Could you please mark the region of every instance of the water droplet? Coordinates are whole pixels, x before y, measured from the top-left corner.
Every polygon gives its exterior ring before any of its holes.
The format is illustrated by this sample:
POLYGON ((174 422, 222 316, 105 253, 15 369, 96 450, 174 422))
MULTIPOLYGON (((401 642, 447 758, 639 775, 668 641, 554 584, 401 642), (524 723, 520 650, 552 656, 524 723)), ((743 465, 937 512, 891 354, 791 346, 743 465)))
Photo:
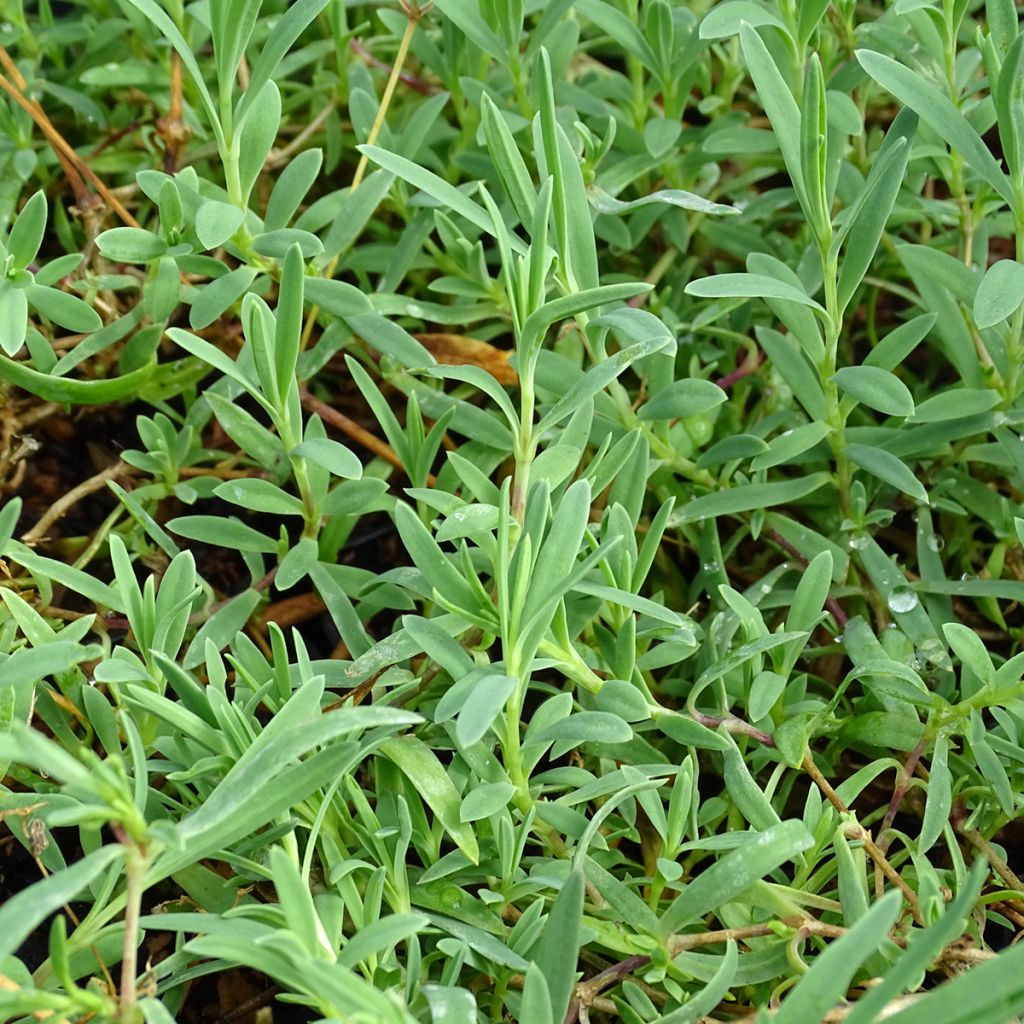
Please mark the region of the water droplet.
POLYGON ((891 611, 898 614, 904 614, 913 611, 917 606, 919 602, 916 594, 909 587, 896 587, 890 594, 888 598, 888 605, 891 611))
POLYGON ((977 576, 969 573, 964 573, 960 575, 960 580, 966 582, 977 580, 977 576))
POLYGON ((414 317, 421 318, 424 316, 424 311, 422 307, 414 303, 408 303, 406 309, 407 314, 414 317))
POLYGON ((936 666, 947 667, 951 665, 951 661, 942 644, 938 639, 924 639, 917 648, 917 653, 926 663, 936 666))
POLYGON ((710 574, 717 573, 719 570, 718 562, 712 561, 702 563, 702 570, 706 573, 710 574))
POLYGON ((862 551, 867 547, 869 539, 866 534, 857 534, 849 538, 848 545, 852 550, 862 551))
POLYGON ((927 538, 927 547, 934 552, 939 552, 945 547, 945 540, 940 536, 932 534, 927 538))

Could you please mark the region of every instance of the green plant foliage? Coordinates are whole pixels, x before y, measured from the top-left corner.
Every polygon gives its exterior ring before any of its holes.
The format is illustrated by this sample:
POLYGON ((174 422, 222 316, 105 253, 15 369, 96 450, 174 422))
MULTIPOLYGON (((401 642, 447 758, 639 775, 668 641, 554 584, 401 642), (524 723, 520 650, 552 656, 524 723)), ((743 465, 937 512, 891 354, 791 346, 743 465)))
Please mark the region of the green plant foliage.
POLYGON ((257 977, 273 1018, 371 1024, 726 1024, 1009 1024, 1024 1016, 1022 817, 1024 800, 1024 256, 1024 28, 1013 0, 553 0, 441 0, 393 5, 325 0, 97 0, 29 5, 11 1, 0 18, 0 373, 5 427, 0 455, 0 814, 10 866, 0 869, 0 1019, 127 1024, 195 1021, 257 977))

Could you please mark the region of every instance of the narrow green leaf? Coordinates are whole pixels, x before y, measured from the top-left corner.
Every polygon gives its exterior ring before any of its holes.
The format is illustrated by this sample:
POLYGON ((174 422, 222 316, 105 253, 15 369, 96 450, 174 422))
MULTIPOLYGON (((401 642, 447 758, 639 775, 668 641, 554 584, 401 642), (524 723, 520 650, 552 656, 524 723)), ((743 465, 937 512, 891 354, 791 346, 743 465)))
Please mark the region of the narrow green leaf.
POLYGON ((670 516, 670 525, 676 526, 715 517, 749 511, 797 501, 831 482, 831 476, 823 471, 794 479, 755 484, 745 484, 693 499, 670 516))
POLYGON ((845 996, 858 969, 884 943, 900 912, 901 898, 900 892, 892 891, 883 896, 848 932, 829 946, 815 961, 809 973, 802 978, 791 993, 783 999, 782 1006, 775 1016, 775 1024, 802 1024, 814 1020, 824 1020, 829 1011, 845 996))
POLYGON ((5 959, 16 952, 26 938, 55 911, 74 900, 84 888, 94 881, 112 864, 123 856, 123 848, 115 842, 92 851, 69 867, 31 885, 8 897, 0 909, 0 958, 5 959))
POLYGON ((553 1019, 560 1022, 565 1018, 576 977, 581 939, 581 926, 584 897, 584 880, 582 870, 577 867, 567 877, 552 907, 537 947, 534 961, 543 973, 551 999, 551 1010, 553 1019))
POLYGON ((867 50, 858 50, 855 55, 861 65, 875 81, 905 105, 913 110, 959 153, 988 184, 1012 207, 1015 200, 1010 183, 992 153, 959 109, 924 77, 884 54, 867 50))
POLYGON ((749 24, 740 24, 740 36, 742 49, 762 105, 768 116, 799 202, 808 217, 813 218, 802 174, 800 142, 802 120, 801 111, 767 47, 756 30, 749 24))
POLYGON ((742 273, 730 273, 706 277, 696 281, 691 281, 685 288, 686 294, 708 298, 771 298, 787 300, 825 312, 822 306, 805 293, 793 286, 766 275, 742 273))
MULTIPOLYGON (((493 234, 494 229, 492 219, 485 209, 471 199, 462 191, 456 188, 432 172, 399 155, 373 145, 360 145, 358 150, 379 165, 425 193, 446 207, 464 217, 488 234, 493 234)), ((526 247, 517 236, 511 235, 513 250, 520 254, 526 254, 526 247)))
POLYGON ((814 841, 802 822, 790 819, 751 837, 743 845, 727 854, 689 882, 661 917, 658 930, 665 937, 681 931, 684 927, 710 911, 729 903, 752 885, 812 846, 814 841))
POLYGON ((386 740, 380 747, 380 752, 395 764, 405 775, 437 816, 442 825, 459 848, 473 864, 479 862, 479 850, 474 830, 470 825, 462 821, 460 814, 461 801, 453 783, 447 772, 431 749, 418 739, 410 735, 386 740))
POLYGON ((949 738, 944 732, 936 738, 931 758, 924 814, 918 840, 918 851, 922 856, 937 842, 948 822, 952 806, 952 781, 948 764, 949 738))
POLYGON ((849 444, 846 449, 849 459, 867 472, 910 496, 923 504, 929 504, 928 491, 910 468, 896 456, 883 449, 870 447, 859 444, 849 444))

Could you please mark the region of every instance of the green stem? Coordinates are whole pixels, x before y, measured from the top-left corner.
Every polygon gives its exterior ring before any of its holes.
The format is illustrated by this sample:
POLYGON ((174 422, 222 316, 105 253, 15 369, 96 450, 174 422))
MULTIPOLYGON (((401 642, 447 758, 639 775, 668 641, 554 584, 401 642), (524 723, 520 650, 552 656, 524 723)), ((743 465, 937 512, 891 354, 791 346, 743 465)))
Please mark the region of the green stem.
POLYGON ((831 429, 829 439, 836 465, 837 485, 843 515, 848 518, 851 514, 850 493, 852 470, 846 451, 845 424, 842 412, 838 387, 833 379, 838 367, 838 348, 842 327, 842 317, 838 297, 838 266, 835 257, 829 258, 825 242, 822 253, 826 313, 824 362, 819 369, 820 380, 826 397, 828 423, 831 429))
POLYGON ((137 996, 136 989, 138 934, 145 875, 148 863, 148 859, 143 849, 130 839, 126 848, 125 860, 126 884, 123 953, 121 973, 119 1012, 118 1017, 120 1024, 135 1024, 137 1017, 137 996))

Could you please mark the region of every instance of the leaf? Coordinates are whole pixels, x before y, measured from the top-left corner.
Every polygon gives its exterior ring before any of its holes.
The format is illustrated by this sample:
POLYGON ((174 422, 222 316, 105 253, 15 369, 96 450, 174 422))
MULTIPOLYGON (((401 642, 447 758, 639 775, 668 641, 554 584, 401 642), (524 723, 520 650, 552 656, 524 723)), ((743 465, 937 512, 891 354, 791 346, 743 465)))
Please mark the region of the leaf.
POLYGON ((302 201, 316 180, 323 162, 323 152, 319 149, 309 149, 297 155, 284 167, 275 183, 268 201, 264 217, 264 228, 268 231, 288 227, 302 201))
POLYGON ((286 406, 291 391, 296 386, 295 375, 303 328, 304 294, 303 284, 305 271, 300 247, 296 244, 291 247, 286 254, 281 273, 277 306, 275 313, 274 350, 273 354, 278 400, 282 408, 286 406))
POLYGON ((0 348, 7 355, 12 357, 17 354, 24 344, 27 330, 28 305, 25 290, 14 286, 10 281, 0 281, 0 348))
POLYGON ((587 187, 587 194, 594 209, 603 214, 622 214, 652 204, 661 204, 711 215, 737 215, 740 211, 736 208, 714 202, 694 193, 679 189, 669 189, 659 190, 631 201, 622 201, 610 195, 594 184, 587 187))
POLYGON ((710 411, 727 400, 727 393, 715 383, 697 378, 676 381, 655 393, 638 411, 638 418, 642 420, 656 420, 673 419, 710 411))
POLYGON ((486 673, 475 680, 458 714, 456 722, 456 740, 464 747, 468 747, 482 739, 487 733, 495 719, 503 713, 508 700, 519 684, 516 678, 506 674, 486 673))
POLYGON ((497 782, 476 787, 462 800, 460 815, 462 822, 469 822, 489 817, 506 806, 516 791, 516 787, 510 782, 497 782))
POLYGON ((96 238, 96 244, 102 254, 109 259, 121 262, 136 263, 150 262, 164 255, 167 250, 167 243, 159 236, 145 229, 122 227, 103 231, 96 238))
POLYGON ((699 33, 701 39, 712 40, 722 39, 739 33, 744 22, 755 28, 770 25, 786 32, 786 25, 775 12, 754 0, 732 0, 732 2, 721 3, 714 6, 701 21, 699 33))
POLYGON ((588 742, 611 744, 628 742, 632 735, 632 729, 618 714, 596 711, 581 711, 548 726, 537 735, 530 737, 529 743, 545 744, 553 742, 574 746, 588 742))
POLYGON ((927 490, 910 468, 896 456, 883 449, 857 444, 849 444, 846 448, 847 455, 851 461, 869 473, 908 495, 923 504, 929 504, 929 499, 927 490))
POLYGON ((482 123, 486 145, 502 183, 522 224, 530 225, 537 197, 536 190, 522 156, 504 117, 486 91, 481 98, 482 123))
POLYGON ((417 738, 410 735, 385 741, 380 747, 380 752, 395 764, 406 776, 414 788, 431 808, 445 829, 459 848, 473 864, 479 863, 479 850, 473 828, 460 818, 460 799, 453 783, 433 751, 417 738))
POLYGON ((495 33, 486 20, 479 5, 469 0, 437 0, 436 6, 454 25, 460 31, 482 51, 502 64, 506 64, 508 60, 507 48, 495 33))
MULTIPOLYGON (((493 222, 487 211, 462 192, 432 172, 399 155, 373 145, 360 145, 358 150, 376 163, 425 193, 446 207, 457 213, 490 235, 494 234, 493 222)), ((512 234, 511 243, 513 250, 520 254, 526 254, 526 248, 520 239, 512 234)))
POLYGON ((206 250, 212 250, 218 248, 230 239, 240 227, 244 219, 244 212, 235 205, 214 200, 207 200, 198 209, 195 219, 195 229, 200 242, 206 250))
POLYGON ((25 295, 30 305, 55 324, 77 333, 88 333, 100 329, 103 325, 101 318, 88 304, 78 297, 58 289, 31 283, 25 289, 25 295))
MULTIPOLYGON (((552 1008, 552 1000, 544 974, 536 962, 532 962, 526 975, 520 1009, 521 1020, 529 1021, 533 1024, 555 1024, 552 1008)), ((438 1017, 433 1018, 439 1024, 438 1017)))
POLYGON ((74 592, 102 607, 124 611, 118 590, 74 566, 42 555, 16 542, 9 541, 5 553, 5 557, 29 570, 34 575, 66 586, 74 592))
POLYGON ((979 330, 992 327, 1008 318, 1016 312, 1024 302, 1024 265, 1014 260, 1005 259, 998 261, 989 267, 981 281, 974 299, 973 316, 979 330))
POLYGON ((820 472, 789 480, 755 484, 744 484, 692 499, 670 517, 670 525, 676 526, 686 523, 699 522, 705 519, 798 501, 831 482, 830 474, 820 472))
POLYGON ((324 251, 323 243, 315 234, 295 228, 283 228, 260 234, 254 237, 252 244, 255 251, 261 255, 284 260, 291 248, 297 244, 303 258, 315 257, 324 251))
POLYGON ((307 459, 341 478, 356 480, 362 477, 363 467, 357 456, 345 446, 333 440, 324 438, 309 438, 291 450, 291 455, 307 459))
POLYGON ((9 896, 0 909, 0 960, 5 960, 17 951, 26 938, 55 911, 67 904, 73 902, 82 890, 93 882, 112 864, 123 857, 123 847, 115 843, 95 849, 70 866, 9 896))
POLYGON ((7 249, 12 261, 13 267, 19 270, 24 269, 35 260, 42 242, 47 220, 47 203, 44 191, 39 190, 30 197, 23 207, 11 228, 7 243, 7 249))
POLYGON ((752 836, 741 846, 722 857, 686 885, 662 916, 659 923, 659 931, 662 937, 681 932, 683 928, 712 910, 719 908, 733 900, 756 882, 813 845, 813 838, 801 821, 788 820, 752 836))
POLYGON ((168 522, 166 527, 178 535, 210 545, 254 553, 276 553, 278 547, 277 542, 235 518, 204 515, 192 515, 179 517, 168 522))
MULTIPOLYGON (((282 108, 281 94, 276 83, 270 81, 265 84, 253 103, 244 123, 240 123, 235 130, 240 139, 236 144, 238 151, 238 196, 231 198, 241 206, 246 204, 254 186, 272 150, 280 129, 282 108)), ((245 96, 251 95, 251 85, 245 96)))
POLYGON ((219 318, 228 308, 245 294, 257 276, 257 269, 247 266, 240 266, 205 285, 192 304, 189 313, 189 322, 192 329, 200 330, 207 327, 219 318))
POLYGON ((214 495, 253 511, 276 515, 295 515, 302 516, 304 511, 302 502, 268 480, 252 478, 246 479, 230 480, 220 484, 214 490, 214 495))
POLYGON ((927 853, 939 838, 948 822, 952 806, 952 781, 948 764, 949 740, 945 733, 940 733, 935 742, 930 762, 925 807, 917 847, 920 855, 927 853))
POLYGON ((398 944, 419 933, 431 922, 424 914, 412 912, 390 914, 366 925, 347 941, 336 962, 350 968, 367 961, 371 957, 392 949, 398 944))
POLYGON ((427 349, 395 322, 375 312, 370 312, 345 316, 349 327, 380 352, 393 358, 404 366, 411 368, 419 368, 433 365, 434 361, 427 349))
POLYGON ((862 404, 888 415, 907 417, 914 415, 915 408, 912 395, 902 381, 889 371, 879 367, 863 365, 840 368, 832 378, 844 392, 850 395, 862 404))
POLYGON ((0 662, 0 688, 8 686, 13 687, 63 673, 83 662, 99 658, 102 654, 102 649, 95 645, 84 645, 67 640, 55 640, 29 648, 21 648, 6 656, 0 662))
POLYGON ((920 315, 889 332, 865 358, 864 365, 876 366, 890 370, 901 364, 934 326, 938 317, 933 313, 920 315))
POLYGON ((903 104, 913 110, 973 168, 1012 208, 1014 204, 1014 195, 1010 183, 987 146, 959 109, 922 75, 916 73, 892 58, 877 52, 866 50, 856 50, 857 61, 871 77, 903 104))
POLYGON ((758 33, 750 24, 740 24, 740 36, 742 49, 762 105, 769 118, 800 205, 809 219, 814 219, 814 212, 809 203, 801 168, 800 140, 802 121, 800 109, 768 49, 758 33))
POLYGON ((834 238, 833 249, 842 238, 846 243, 837 288, 837 294, 840 311, 845 310, 873 260, 906 173, 911 147, 910 143, 916 127, 917 118, 907 111, 901 111, 889 129, 872 166, 865 186, 842 229, 834 238))
POLYGON ((708 298, 771 298, 787 300, 825 312, 820 304, 795 287, 767 275, 744 273, 729 273, 716 275, 689 282, 684 291, 689 295, 708 298))
POLYGON ((961 623, 949 622, 942 625, 942 631, 947 641, 965 668, 975 675, 982 684, 987 685, 993 683, 995 675, 994 667, 985 645, 976 631, 961 623))
POLYGON ((565 1018, 576 977, 581 939, 581 927, 584 897, 584 880, 582 871, 578 866, 568 875, 552 907, 537 946, 534 960, 544 976, 551 999, 551 1012, 554 1020, 561 1021, 565 1018))

